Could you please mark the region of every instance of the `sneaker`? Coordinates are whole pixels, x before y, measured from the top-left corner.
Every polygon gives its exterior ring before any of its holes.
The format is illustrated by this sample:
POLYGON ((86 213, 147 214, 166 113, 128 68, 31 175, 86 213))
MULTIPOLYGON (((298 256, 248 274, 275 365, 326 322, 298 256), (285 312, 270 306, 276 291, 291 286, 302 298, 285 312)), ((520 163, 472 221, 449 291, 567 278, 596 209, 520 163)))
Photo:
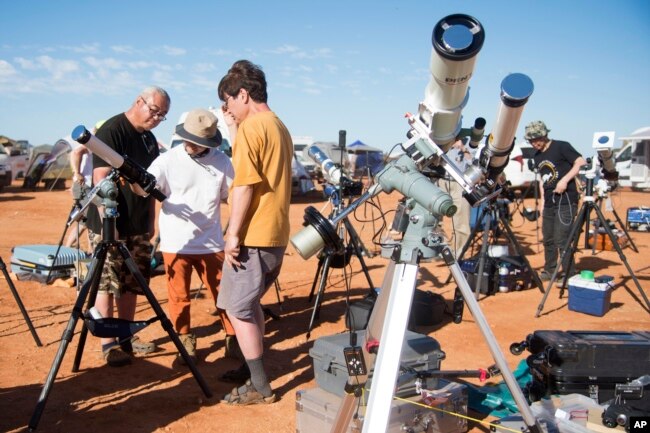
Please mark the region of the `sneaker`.
POLYGON ((245 359, 242 353, 238 343, 237 337, 234 335, 226 335, 225 340, 225 357, 237 360, 244 361, 245 359))
MULTIPOLYGON (((178 336, 180 340, 187 352, 190 357, 196 363, 198 360, 196 353, 196 336, 191 333, 187 334, 182 334, 178 336)), ((179 352, 178 357, 179 361, 182 365, 186 365, 185 359, 184 359, 179 352)))
POLYGON ((119 345, 115 345, 103 351, 103 355, 106 362, 108 366, 115 367, 120 367, 125 366, 131 364, 131 356, 127 352, 123 351, 119 345))
POLYGON ((152 342, 146 342, 142 340, 137 336, 133 336, 130 341, 132 347, 133 353, 146 354, 151 353, 157 351, 157 345, 152 342))

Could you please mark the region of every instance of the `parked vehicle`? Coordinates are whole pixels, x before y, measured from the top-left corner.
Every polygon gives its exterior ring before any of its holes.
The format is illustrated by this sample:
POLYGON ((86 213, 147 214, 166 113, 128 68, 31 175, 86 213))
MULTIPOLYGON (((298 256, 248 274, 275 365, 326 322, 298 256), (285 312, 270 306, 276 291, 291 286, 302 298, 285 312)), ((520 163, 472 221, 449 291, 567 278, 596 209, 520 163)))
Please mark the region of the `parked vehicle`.
POLYGON ((312 178, 316 176, 317 172, 317 165, 303 150, 315 143, 312 136, 292 136, 292 140, 294 149, 294 153, 295 157, 305 170, 308 175, 312 178))
POLYGON ((9 156, 4 146, 0 144, 0 191, 6 186, 10 186, 12 181, 12 173, 11 166, 9 162, 9 156))
POLYGON ((634 189, 645 189, 650 188, 650 126, 638 129, 628 136, 620 137, 624 144, 616 153, 616 169, 619 175, 618 184, 624 187, 630 187, 634 189))

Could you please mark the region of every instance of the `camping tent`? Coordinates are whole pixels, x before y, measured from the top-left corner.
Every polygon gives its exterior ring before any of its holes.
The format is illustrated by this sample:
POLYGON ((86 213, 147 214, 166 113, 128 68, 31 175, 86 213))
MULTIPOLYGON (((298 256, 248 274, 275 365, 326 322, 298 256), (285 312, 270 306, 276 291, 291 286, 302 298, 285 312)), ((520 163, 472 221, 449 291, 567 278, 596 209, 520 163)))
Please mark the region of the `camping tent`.
POLYGON ((35 189, 41 181, 45 182, 45 187, 51 190, 55 187, 65 188, 65 179, 71 178, 71 171, 69 167, 69 154, 72 148, 70 142, 71 138, 67 137, 57 141, 54 146, 46 145, 38 146, 33 149, 33 156, 24 179, 23 188, 35 189))
POLYGON ((354 177, 362 177, 369 174, 373 176, 379 172, 384 167, 384 158, 383 151, 365 144, 359 140, 356 141, 347 146, 347 151, 350 157, 354 177))

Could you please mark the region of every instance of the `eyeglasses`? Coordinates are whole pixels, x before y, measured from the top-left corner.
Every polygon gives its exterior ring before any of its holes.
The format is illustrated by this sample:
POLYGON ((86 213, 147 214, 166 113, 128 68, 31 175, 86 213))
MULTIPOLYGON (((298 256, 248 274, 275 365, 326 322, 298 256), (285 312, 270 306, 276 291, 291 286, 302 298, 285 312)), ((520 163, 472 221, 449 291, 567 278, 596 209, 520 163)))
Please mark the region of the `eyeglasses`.
POLYGON ((153 107, 149 105, 149 103, 143 98, 145 97, 141 97, 142 100, 149 111, 150 116, 159 121, 163 121, 167 120, 165 114, 161 113, 160 109, 159 109, 154 105, 153 107))

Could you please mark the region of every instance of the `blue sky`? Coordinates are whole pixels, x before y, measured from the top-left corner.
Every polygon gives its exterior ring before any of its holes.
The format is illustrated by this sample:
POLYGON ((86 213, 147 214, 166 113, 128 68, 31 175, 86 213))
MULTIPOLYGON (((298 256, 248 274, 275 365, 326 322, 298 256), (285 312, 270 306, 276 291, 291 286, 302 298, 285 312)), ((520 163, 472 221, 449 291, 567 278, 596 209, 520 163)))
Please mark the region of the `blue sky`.
POLYGON ((618 138, 650 123, 650 2, 646 1, 412 1, 211 1, 55 1, 2 1, 3 28, 0 40, 0 134, 16 139, 27 139, 33 144, 53 143, 79 124, 89 125, 127 109, 141 89, 152 83, 166 88, 173 99, 168 119, 153 131, 161 141, 168 142, 179 114, 193 108, 220 105, 215 88, 233 61, 245 58, 263 66, 269 83, 269 106, 281 117, 293 135, 307 135, 323 141, 338 141, 338 130, 346 130, 348 143, 358 139, 385 150, 404 140, 408 128, 402 114, 416 111, 430 77, 431 32, 436 22, 450 13, 465 13, 476 17, 485 27, 486 39, 471 80, 469 102, 463 112, 463 126, 470 126, 476 116, 486 117, 489 130, 497 113, 501 80, 510 73, 521 72, 531 77, 536 88, 525 109, 516 135, 520 138, 526 122, 539 119, 546 121, 552 137, 569 141, 586 156, 592 155, 593 132, 614 130, 618 138))

